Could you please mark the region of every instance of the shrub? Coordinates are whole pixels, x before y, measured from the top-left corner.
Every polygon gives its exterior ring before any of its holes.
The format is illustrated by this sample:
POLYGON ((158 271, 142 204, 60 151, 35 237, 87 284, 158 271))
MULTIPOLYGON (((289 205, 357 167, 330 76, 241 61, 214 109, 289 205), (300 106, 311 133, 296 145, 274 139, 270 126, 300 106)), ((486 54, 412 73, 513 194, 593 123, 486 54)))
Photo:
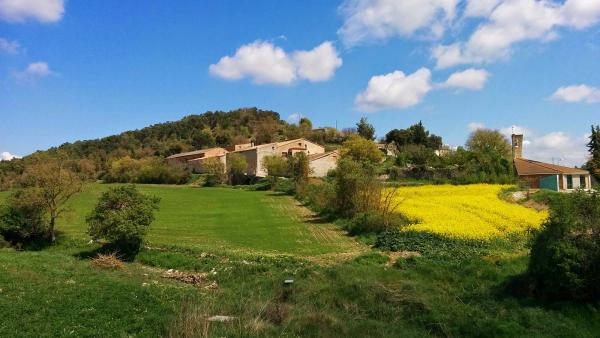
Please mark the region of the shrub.
POLYGON ((555 199, 551 205, 550 217, 544 225, 543 230, 539 232, 533 242, 528 270, 530 276, 535 284, 535 291, 539 296, 550 299, 572 299, 584 301, 600 300, 600 196, 596 193, 589 195, 583 192, 577 192, 567 198, 555 199))
POLYGON ((429 257, 446 259, 451 260, 460 260, 474 256, 480 256, 488 254, 492 243, 487 243, 483 241, 450 239, 439 235, 426 232, 408 231, 403 231, 397 228, 389 228, 378 234, 374 246, 382 250, 393 251, 409 251, 418 252, 429 257))
POLYGON ((171 166, 164 162, 158 158, 148 158, 137 160, 126 156, 112 162, 106 174, 103 178, 105 182, 156 184, 185 184, 190 180, 191 176, 190 172, 182 166, 171 166))
POLYGON ((43 202, 37 194, 31 194, 32 190, 18 190, 12 194, 4 205, 0 205, 0 235, 7 241, 14 245, 19 246, 27 245, 42 241, 46 239, 48 230, 48 221, 47 210, 43 202))
POLYGON ((245 183, 246 179, 245 175, 247 170, 247 163, 246 158, 242 155, 236 153, 232 153, 227 156, 227 173, 230 185, 235 185, 245 183))
POLYGON ((94 240, 101 239, 109 240, 112 248, 127 258, 131 258, 137 254, 142 243, 143 238, 154 219, 154 211, 158 209, 158 205, 160 200, 158 197, 147 196, 138 192, 135 186, 129 185, 110 189, 102 194, 94 210, 87 218, 88 227, 88 232, 94 240))
POLYGON ((226 178, 225 165, 220 159, 216 158, 209 158, 204 161, 202 165, 207 175, 206 176, 205 186, 215 186, 224 183, 226 178))
POLYGON ((306 189, 304 198, 306 203, 311 209, 320 214, 325 215, 332 214, 336 211, 333 203, 331 202, 335 200, 335 192, 334 185, 327 181, 323 181, 316 184, 309 184, 306 189))
POLYGON ((372 233, 379 233, 385 229, 384 220, 381 214, 376 212, 370 211, 372 212, 364 212, 356 214, 349 222, 346 228, 350 235, 356 235, 372 233))

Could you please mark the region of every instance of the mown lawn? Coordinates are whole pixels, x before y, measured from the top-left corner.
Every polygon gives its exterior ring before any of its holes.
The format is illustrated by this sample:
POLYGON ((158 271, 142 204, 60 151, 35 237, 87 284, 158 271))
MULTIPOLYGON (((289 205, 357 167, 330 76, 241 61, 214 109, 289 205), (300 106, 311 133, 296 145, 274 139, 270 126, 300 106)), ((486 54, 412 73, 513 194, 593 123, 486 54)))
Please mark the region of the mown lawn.
MULTIPOLYGON (((175 245, 188 248, 250 252, 269 254, 315 255, 346 252, 360 249, 355 241, 347 237, 332 224, 319 224, 318 220, 313 220, 304 208, 299 207, 294 199, 288 196, 280 196, 271 192, 258 192, 224 188, 199 188, 175 186, 139 185, 139 191, 161 197, 160 207, 147 238, 149 246, 168 246, 175 245)), ((92 184, 70 202, 71 212, 58 221, 58 229, 73 238, 87 239, 85 217, 92 209, 101 193, 111 185, 92 184)))

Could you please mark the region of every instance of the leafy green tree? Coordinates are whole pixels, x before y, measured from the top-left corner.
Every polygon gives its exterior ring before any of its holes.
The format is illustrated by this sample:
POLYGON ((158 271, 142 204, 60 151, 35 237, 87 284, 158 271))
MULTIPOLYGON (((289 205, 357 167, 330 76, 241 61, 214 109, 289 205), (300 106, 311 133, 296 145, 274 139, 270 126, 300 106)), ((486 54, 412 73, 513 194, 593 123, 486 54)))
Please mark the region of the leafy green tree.
POLYGON ((439 149, 442 145, 442 137, 430 133, 423 125, 421 121, 418 123, 413 125, 406 129, 394 129, 387 133, 385 137, 385 142, 389 144, 394 144, 400 151, 404 146, 415 145, 421 145, 433 150, 439 149))
POLYGON ((380 163, 384 156, 382 152, 378 149, 376 144, 371 140, 366 139, 355 135, 351 135, 342 145, 340 152, 343 157, 349 157, 356 161, 364 162, 362 161, 373 163, 380 163))
POLYGON ((587 169, 589 169, 596 177, 600 177, 600 126, 595 126, 591 125, 591 133, 589 138, 590 140, 587 145, 590 154, 590 158, 586 165, 587 169))
POLYGON ((466 143, 466 146, 468 150, 478 153, 491 154, 495 154, 507 159, 511 159, 512 155, 512 149, 510 144, 506 137, 497 130, 483 129, 479 129, 471 133, 466 143))
POLYGON ((247 169, 247 163, 246 158, 242 155, 236 153, 232 153, 227 156, 227 175, 229 179, 230 184, 234 185, 244 183, 245 176, 247 169))
POLYGON ((372 124, 368 122, 367 118, 363 117, 362 117, 358 123, 356 124, 357 128, 357 133, 362 137, 368 140, 374 140, 375 138, 375 129, 372 124))
POLYGON ((94 240, 104 239, 110 242, 113 247, 128 258, 133 257, 139 250, 143 241, 143 237, 147 234, 149 227, 154 220, 154 211, 158 210, 160 199, 154 196, 148 196, 141 193, 132 185, 114 187, 103 193, 94 209, 87 218, 88 228, 88 232, 94 240))

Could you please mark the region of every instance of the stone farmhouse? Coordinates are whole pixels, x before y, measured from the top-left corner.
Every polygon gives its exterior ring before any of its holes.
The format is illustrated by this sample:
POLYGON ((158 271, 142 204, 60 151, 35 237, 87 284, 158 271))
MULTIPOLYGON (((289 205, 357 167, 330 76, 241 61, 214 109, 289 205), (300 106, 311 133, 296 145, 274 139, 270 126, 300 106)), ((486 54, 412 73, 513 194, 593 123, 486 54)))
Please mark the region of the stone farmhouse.
POLYGON ((226 166, 227 158, 234 154, 238 154, 245 157, 248 165, 246 174, 251 176, 262 177, 267 176, 267 172, 261 163, 264 157, 276 155, 286 158, 290 157, 299 152, 305 153, 308 157, 312 177, 321 177, 326 176, 328 171, 336 167, 339 155, 337 151, 326 152, 322 146, 302 138, 287 141, 256 145, 251 143, 234 145, 228 149, 220 148, 213 148, 177 154, 170 156, 166 159, 168 164, 175 165, 185 165, 191 170, 196 173, 204 173, 203 162, 210 158, 219 158, 226 166))
POLYGON ((590 190, 592 185, 590 172, 577 168, 573 168, 526 159, 522 157, 523 143, 523 135, 517 134, 512 134, 512 144, 513 160, 515 169, 520 181, 525 183, 532 189, 547 189, 555 191, 566 192, 581 189, 590 190))

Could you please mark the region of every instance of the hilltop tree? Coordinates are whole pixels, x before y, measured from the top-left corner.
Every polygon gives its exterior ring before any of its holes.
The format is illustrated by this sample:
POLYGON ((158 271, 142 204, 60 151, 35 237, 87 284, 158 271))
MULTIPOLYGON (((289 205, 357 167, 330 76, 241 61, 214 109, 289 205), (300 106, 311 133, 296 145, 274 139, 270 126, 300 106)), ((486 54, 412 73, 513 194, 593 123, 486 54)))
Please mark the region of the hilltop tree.
POLYGON ((387 133, 385 137, 385 142, 389 144, 394 144, 399 149, 400 149, 406 146, 411 146, 415 145, 419 146, 423 146, 430 149, 435 150, 439 149, 442 145, 442 137, 430 133, 423 125, 421 121, 418 123, 413 125, 406 129, 394 129, 387 133))
POLYGON ((356 124, 357 128, 357 133, 362 137, 368 140, 374 140, 375 138, 375 129, 372 124, 370 124, 366 118, 362 117, 358 123, 356 124))
POLYGON ((506 137, 497 130, 485 129, 480 129, 472 132, 466 143, 467 149, 475 153, 488 154, 495 154, 500 156, 505 159, 510 159, 512 155, 511 146, 506 137))

